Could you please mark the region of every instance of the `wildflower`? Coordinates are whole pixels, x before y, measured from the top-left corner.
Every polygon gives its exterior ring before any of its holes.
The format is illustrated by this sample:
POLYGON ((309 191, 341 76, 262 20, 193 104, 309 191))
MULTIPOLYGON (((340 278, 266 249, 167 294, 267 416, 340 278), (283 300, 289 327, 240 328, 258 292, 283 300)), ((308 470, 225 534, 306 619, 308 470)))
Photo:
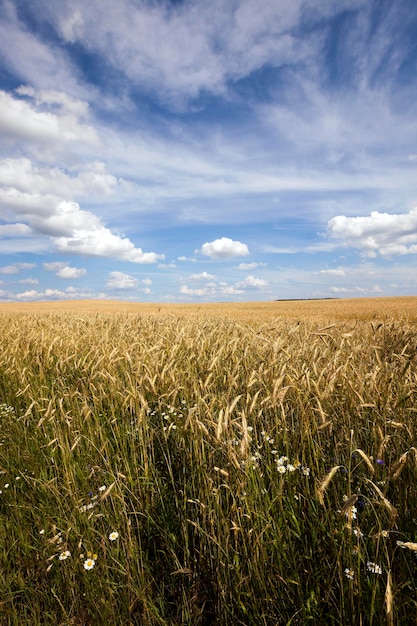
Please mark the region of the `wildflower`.
POLYGON ((344 572, 345 572, 346 577, 351 580, 355 579, 354 578, 354 572, 353 570, 349 568, 345 568, 344 572))
POLYGON ((397 539, 396 544, 397 546, 403 549, 405 549, 406 548, 405 543, 405 542, 398 540, 397 539))
POLYGON ((357 508, 354 506, 350 506, 352 507, 348 507, 346 511, 346 517, 350 520, 355 520, 357 517, 357 508))
POLYGON ((79 508, 80 512, 85 512, 92 509, 95 505, 97 503, 93 502, 88 503, 90 504, 84 505, 83 505, 79 508))
POLYGON ((99 487, 98 491, 101 492, 105 491, 106 487, 106 485, 103 485, 99 487))
POLYGON ((362 531, 358 528, 354 528, 353 531, 354 535, 358 538, 362 538, 364 536, 362 531))
POLYGON ((65 560, 72 555, 71 554, 70 551, 66 550, 62 552, 61 553, 59 556, 59 560, 63 561, 64 560, 65 560))
POLYGON ((370 561, 368 561, 367 564, 367 570, 372 573, 377 574, 382 574, 382 568, 377 564, 370 561))
POLYGON ((283 465, 278 465, 277 468, 278 472, 282 474, 284 474, 286 471, 286 467, 283 465))
POLYGON ((118 539, 119 535, 120 534, 116 531, 114 531, 110 533, 109 537, 110 541, 114 541, 118 539))
POLYGON ((44 528, 43 530, 42 528, 39 532, 40 535, 43 535, 45 532, 44 528))
POLYGON ((89 570, 93 569, 95 565, 95 560, 91 558, 87 558, 84 562, 84 569, 89 570))
POLYGON ((9 487, 9 483, 7 483, 3 486, 7 489, 9 487))
POLYGON ((376 462, 378 465, 382 465, 384 464, 384 460, 382 459, 377 459, 376 462))
POLYGON ((288 472, 292 472, 296 470, 296 467, 292 464, 288 464, 286 467, 286 468, 288 472))
POLYGON ((303 475, 308 476, 310 475, 310 468, 306 467, 303 467, 301 468, 303 475))

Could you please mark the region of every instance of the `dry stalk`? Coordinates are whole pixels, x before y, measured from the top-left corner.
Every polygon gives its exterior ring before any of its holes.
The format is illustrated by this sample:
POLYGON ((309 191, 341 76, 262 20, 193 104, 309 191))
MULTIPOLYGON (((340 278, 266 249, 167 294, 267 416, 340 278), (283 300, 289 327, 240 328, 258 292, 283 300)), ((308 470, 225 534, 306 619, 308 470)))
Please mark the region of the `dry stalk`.
POLYGON ((332 468, 323 481, 316 490, 317 496, 321 505, 324 505, 324 495, 326 490, 333 478, 337 472, 342 466, 338 465, 332 468))

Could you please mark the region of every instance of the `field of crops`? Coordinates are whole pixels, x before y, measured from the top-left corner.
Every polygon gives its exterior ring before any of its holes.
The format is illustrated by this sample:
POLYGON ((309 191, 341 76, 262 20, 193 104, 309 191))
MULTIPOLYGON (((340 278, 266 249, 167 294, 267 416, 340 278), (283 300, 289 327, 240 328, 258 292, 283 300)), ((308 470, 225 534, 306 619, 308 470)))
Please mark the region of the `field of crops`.
POLYGON ((108 302, 24 305, 2 305, 0 315, 0 607, 1 625, 167 625, 270 626, 315 624, 393 626, 417 623, 417 298, 345 301, 284 302, 232 305, 140 305, 108 302))
POLYGON ((306 319, 324 322, 328 321, 367 320, 382 320, 399 319, 417 322, 417 297, 336 299, 318 300, 297 300, 262 302, 186 304, 160 304, 104 300, 60 301, 52 302, 0 303, 0 312, 24 312, 28 313, 51 312, 104 313, 130 313, 162 316, 173 315, 177 317, 225 317, 254 324, 277 318, 306 319))

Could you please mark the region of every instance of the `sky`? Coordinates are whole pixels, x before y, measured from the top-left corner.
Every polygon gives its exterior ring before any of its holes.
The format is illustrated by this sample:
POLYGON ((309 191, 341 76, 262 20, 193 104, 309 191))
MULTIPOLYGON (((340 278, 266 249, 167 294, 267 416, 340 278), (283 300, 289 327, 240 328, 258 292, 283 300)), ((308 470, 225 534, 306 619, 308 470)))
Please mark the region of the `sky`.
POLYGON ((417 295, 417 3, 413 0, 143 0, 0 0, 0 300, 17 302, 99 298, 151 302, 261 301, 278 299, 417 295))

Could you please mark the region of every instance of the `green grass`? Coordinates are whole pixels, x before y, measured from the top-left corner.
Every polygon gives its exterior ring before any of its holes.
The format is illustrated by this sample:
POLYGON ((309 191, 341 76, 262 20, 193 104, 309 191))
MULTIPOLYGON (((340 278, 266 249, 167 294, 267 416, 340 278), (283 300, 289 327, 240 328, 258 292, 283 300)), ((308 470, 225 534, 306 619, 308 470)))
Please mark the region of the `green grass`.
POLYGON ((33 314, 3 313, 0 317, 0 518, 0 622, 6 625, 78 625, 115 624, 172 625, 257 625, 352 624, 375 625, 414 624, 417 607, 417 427, 417 328, 405 322, 340 322, 322 327, 317 322, 282 320, 245 324, 226 319, 158 317, 123 314, 33 314), (95 561, 91 570, 83 566, 90 557, 95 561))

